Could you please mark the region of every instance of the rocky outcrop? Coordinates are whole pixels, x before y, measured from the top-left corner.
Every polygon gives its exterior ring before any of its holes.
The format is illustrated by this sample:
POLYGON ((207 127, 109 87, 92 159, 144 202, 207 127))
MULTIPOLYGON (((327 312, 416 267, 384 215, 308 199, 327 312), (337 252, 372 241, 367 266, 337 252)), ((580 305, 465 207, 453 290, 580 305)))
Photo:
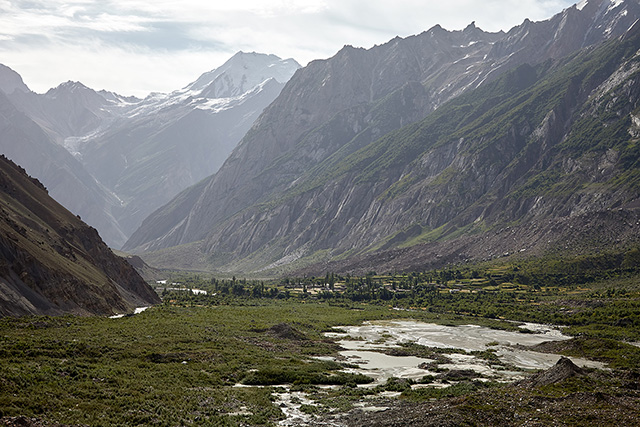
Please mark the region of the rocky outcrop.
POLYGON ((520 383, 522 385, 533 387, 546 386, 560 382, 572 377, 584 375, 584 371, 573 363, 572 360, 566 357, 562 356, 554 366, 546 370, 533 375, 520 383))
POLYGON ((161 302, 156 294, 125 260, 114 255, 100 238, 96 230, 88 226, 52 199, 40 182, 27 176, 24 170, 3 156, 0 159, 0 257, 0 315, 16 315, 39 314, 55 315, 65 313, 107 315, 132 312, 135 307, 152 305, 161 302))

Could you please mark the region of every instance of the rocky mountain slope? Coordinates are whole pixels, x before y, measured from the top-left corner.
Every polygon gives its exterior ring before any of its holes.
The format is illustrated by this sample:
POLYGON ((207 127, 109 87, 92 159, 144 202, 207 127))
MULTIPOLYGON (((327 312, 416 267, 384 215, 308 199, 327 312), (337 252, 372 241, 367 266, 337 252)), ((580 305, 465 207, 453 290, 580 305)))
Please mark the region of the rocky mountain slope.
POLYGON ((634 189, 625 178, 634 164, 619 160, 634 158, 621 135, 630 135, 635 98, 613 83, 620 81, 633 88, 634 57, 630 52, 638 41, 630 29, 640 16, 640 5, 631 1, 590 0, 565 10, 546 22, 526 22, 506 33, 486 34, 472 25, 457 33, 436 27, 416 37, 395 40, 368 50, 345 47, 333 59, 313 62, 294 76, 273 104, 268 107, 217 174, 189 190, 145 220, 124 248, 146 251, 191 243, 160 255, 163 261, 183 265, 185 257, 210 267, 247 270, 275 268, 301 259, 301 264, 365 254, 493 230, 498 225, 521 220, 536 207, 539 221, 581 212, 586 214, 634 201, 634 189), (591 105, 593 92, 622 101, 615 111, 620 140, 605 149, 592 138, 613 128, 597 128, 600 104, 591 105), (583 140, 569 156, 570 145, 557 153, 561 141, 583 140), (579 50, 606 40, 615 40, 600 49, 579 50), (600 163, 608 173, 596 174, 600 163), (565 190, 564 199, 552 192, 565 190), (591 122, 583 122, 589 114, 595 115, 591 122), (606 196, 596 196, 598 186, 606 196), (628 33, 624 42, 615 38, 628 33))
POLYGON ((23 169, 5 157, 0 155, 0 272, 0 315, 57 314, 65 313, 107 315, 132 312, 136 306, 146 306, 161 302, 154 292, 125 260, 114 255, 98 235, 97 231, 87 225, 52 199, 39 181, 29 177, 23 169))
POLYGON ((42 95, 31 92, 17 73, 5 67, 0 68, 0 86, 10 104, 38 126, 49 139, 73 154, 91 178, 81 180, 86 187, 94 187, 90 193, 68 191, 59 195, 57 179, 46 174, 40 175, 42 169, 59 168, 57 163, 47 162, 34 164, 35 160, 19 154, 19 142, 15 141, 4 152, 39 178, 50 188, 54 197, 97 228, 109 244, 119 248, 146 216, 179 192, 215 172, 263 109, 278 95, 284 84, 300 66, 294 60, 282 60, 276 56, 240 52, 216 70, 206 73, 185 88, 168 94, 153 94, 143 100, 103 91, 97 92, 77 82, 66 82, 42 95))

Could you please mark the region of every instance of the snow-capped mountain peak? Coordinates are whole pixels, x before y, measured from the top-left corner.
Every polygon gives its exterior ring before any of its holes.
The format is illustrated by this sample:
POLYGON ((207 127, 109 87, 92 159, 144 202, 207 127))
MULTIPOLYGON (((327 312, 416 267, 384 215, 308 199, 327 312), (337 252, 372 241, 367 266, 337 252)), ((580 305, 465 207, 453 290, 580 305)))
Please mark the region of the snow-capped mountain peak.
POLYGON ((225 98, 241 96, 242 94, 251 90, 265 81, 272 78, 281 83, 286 83, 300 66, 295 60, 291 59, 284 60, 274 55, 255 53, 238 52, 220 67, 201 75, 197 80, 186 87, 185 91, 199 94, 199 96, 209 98, 225 98))
POLYGON ((92 90, 80 82, 78 81, 73 81, 69 80, 69 81, 62 83, 55 88, 50 89, 47 93, 50 94, 54 94, 60 92, 71 92, 71 93, 79 91, 92 90))
POLYGON ((160 93, 151 93, 141 102, 133 107, 128 113, 132 117, 138 117, 181 106, 188 109, 194 106, 198 109, 210 110, 216 112, 235 105, 251 93, 257 93, 266 82, 273 80, 283 85, 291 78, 297 69, 301 67, 299 63, 292 59, 282 60, 278 56, 251 52, 253 53, 238 52, 218 68, 203 74, 196 80, 182 89, 174 91, 168 94, 160 93))

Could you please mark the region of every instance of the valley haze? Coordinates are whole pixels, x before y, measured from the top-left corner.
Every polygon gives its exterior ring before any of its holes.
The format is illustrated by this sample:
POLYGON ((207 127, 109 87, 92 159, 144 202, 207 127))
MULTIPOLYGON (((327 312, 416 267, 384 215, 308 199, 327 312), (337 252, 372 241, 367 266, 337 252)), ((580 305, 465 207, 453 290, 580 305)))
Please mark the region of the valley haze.
POLYGON ((166 94, 156 93, 141 99, 91 89, 79 82, 68 81, 42 94, 32 93, 16 72, 5 66, 0 69, 0 85, 13 106, 25 114, 24 125, 41 128, 42 135, 24 135, 22 144, 16 144, 13 138, 0 138, 3 152, 45 183, 53 197, 98 229, 106 242, 115 248, 120 248, 145 217, 183 190, 215 172, 262 111, 279 93, 286 82, 300 66, 294 59, 283 60, 273 55, 238 52, 217 69, 205 73, 186 87, 166 94), (54 156, 37 157, 32 153, 56 151, 54 156))

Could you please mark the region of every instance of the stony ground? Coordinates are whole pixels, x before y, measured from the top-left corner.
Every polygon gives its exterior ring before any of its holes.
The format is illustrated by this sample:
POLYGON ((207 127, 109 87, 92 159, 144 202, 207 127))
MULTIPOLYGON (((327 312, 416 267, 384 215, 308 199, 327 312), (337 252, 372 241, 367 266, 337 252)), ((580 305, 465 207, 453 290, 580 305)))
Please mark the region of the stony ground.
MULTIPOLYGON (((404 426, 418 427, 471 426, 616 426, 637 426, 640 422, 640 383, 635 379, 625 381, 618 387, 603 386, 603 392, 596 389, 581 392, 579 387, 572 391, 572 385, 578 385, 582 382, 564 381, 567 391, 559 392, 564 387, 532 387, 523 384, 507 386, 500 390, 488 390, 468 396, 420 403, 400 400, 395 406, 385 412, 371 413, 353 411, 345 419, 347 426, 399 427, 404 426)), ((582 380, 595 383, 601 382, 596 375, 588 374, 582 380)))
POLYGON ((640 421, 640 399, 636 396, 607 396, 600 393, 574 393, 567 397, 553 398, 522 393, 515 391, 501 396, 499 401, 489 393, 482 393, 475 396, 440 400, 436 402, 418 403, 401 401, 393 409, 376 413, 354 412, 345 417, 346 425, 351 426, 399 427, 404 426, 420 427, 469 426, 626 426, 637 426, 640 421))
POLYGON ((367 426, 378 427, 421 427, 486 426, 504 427, 527 426, 640 426, 640 374, 627 371, 604 371, 579 369, 564 357, 557 365, 526 380, 480 391, 466 396, 417 402, 406 399, 390 399, 375 405, 390 408, 379 412, 366 412, 360 409, 355 409, 341 416, 315 420, 314 425, 343 425, 351 427, 367 426))

